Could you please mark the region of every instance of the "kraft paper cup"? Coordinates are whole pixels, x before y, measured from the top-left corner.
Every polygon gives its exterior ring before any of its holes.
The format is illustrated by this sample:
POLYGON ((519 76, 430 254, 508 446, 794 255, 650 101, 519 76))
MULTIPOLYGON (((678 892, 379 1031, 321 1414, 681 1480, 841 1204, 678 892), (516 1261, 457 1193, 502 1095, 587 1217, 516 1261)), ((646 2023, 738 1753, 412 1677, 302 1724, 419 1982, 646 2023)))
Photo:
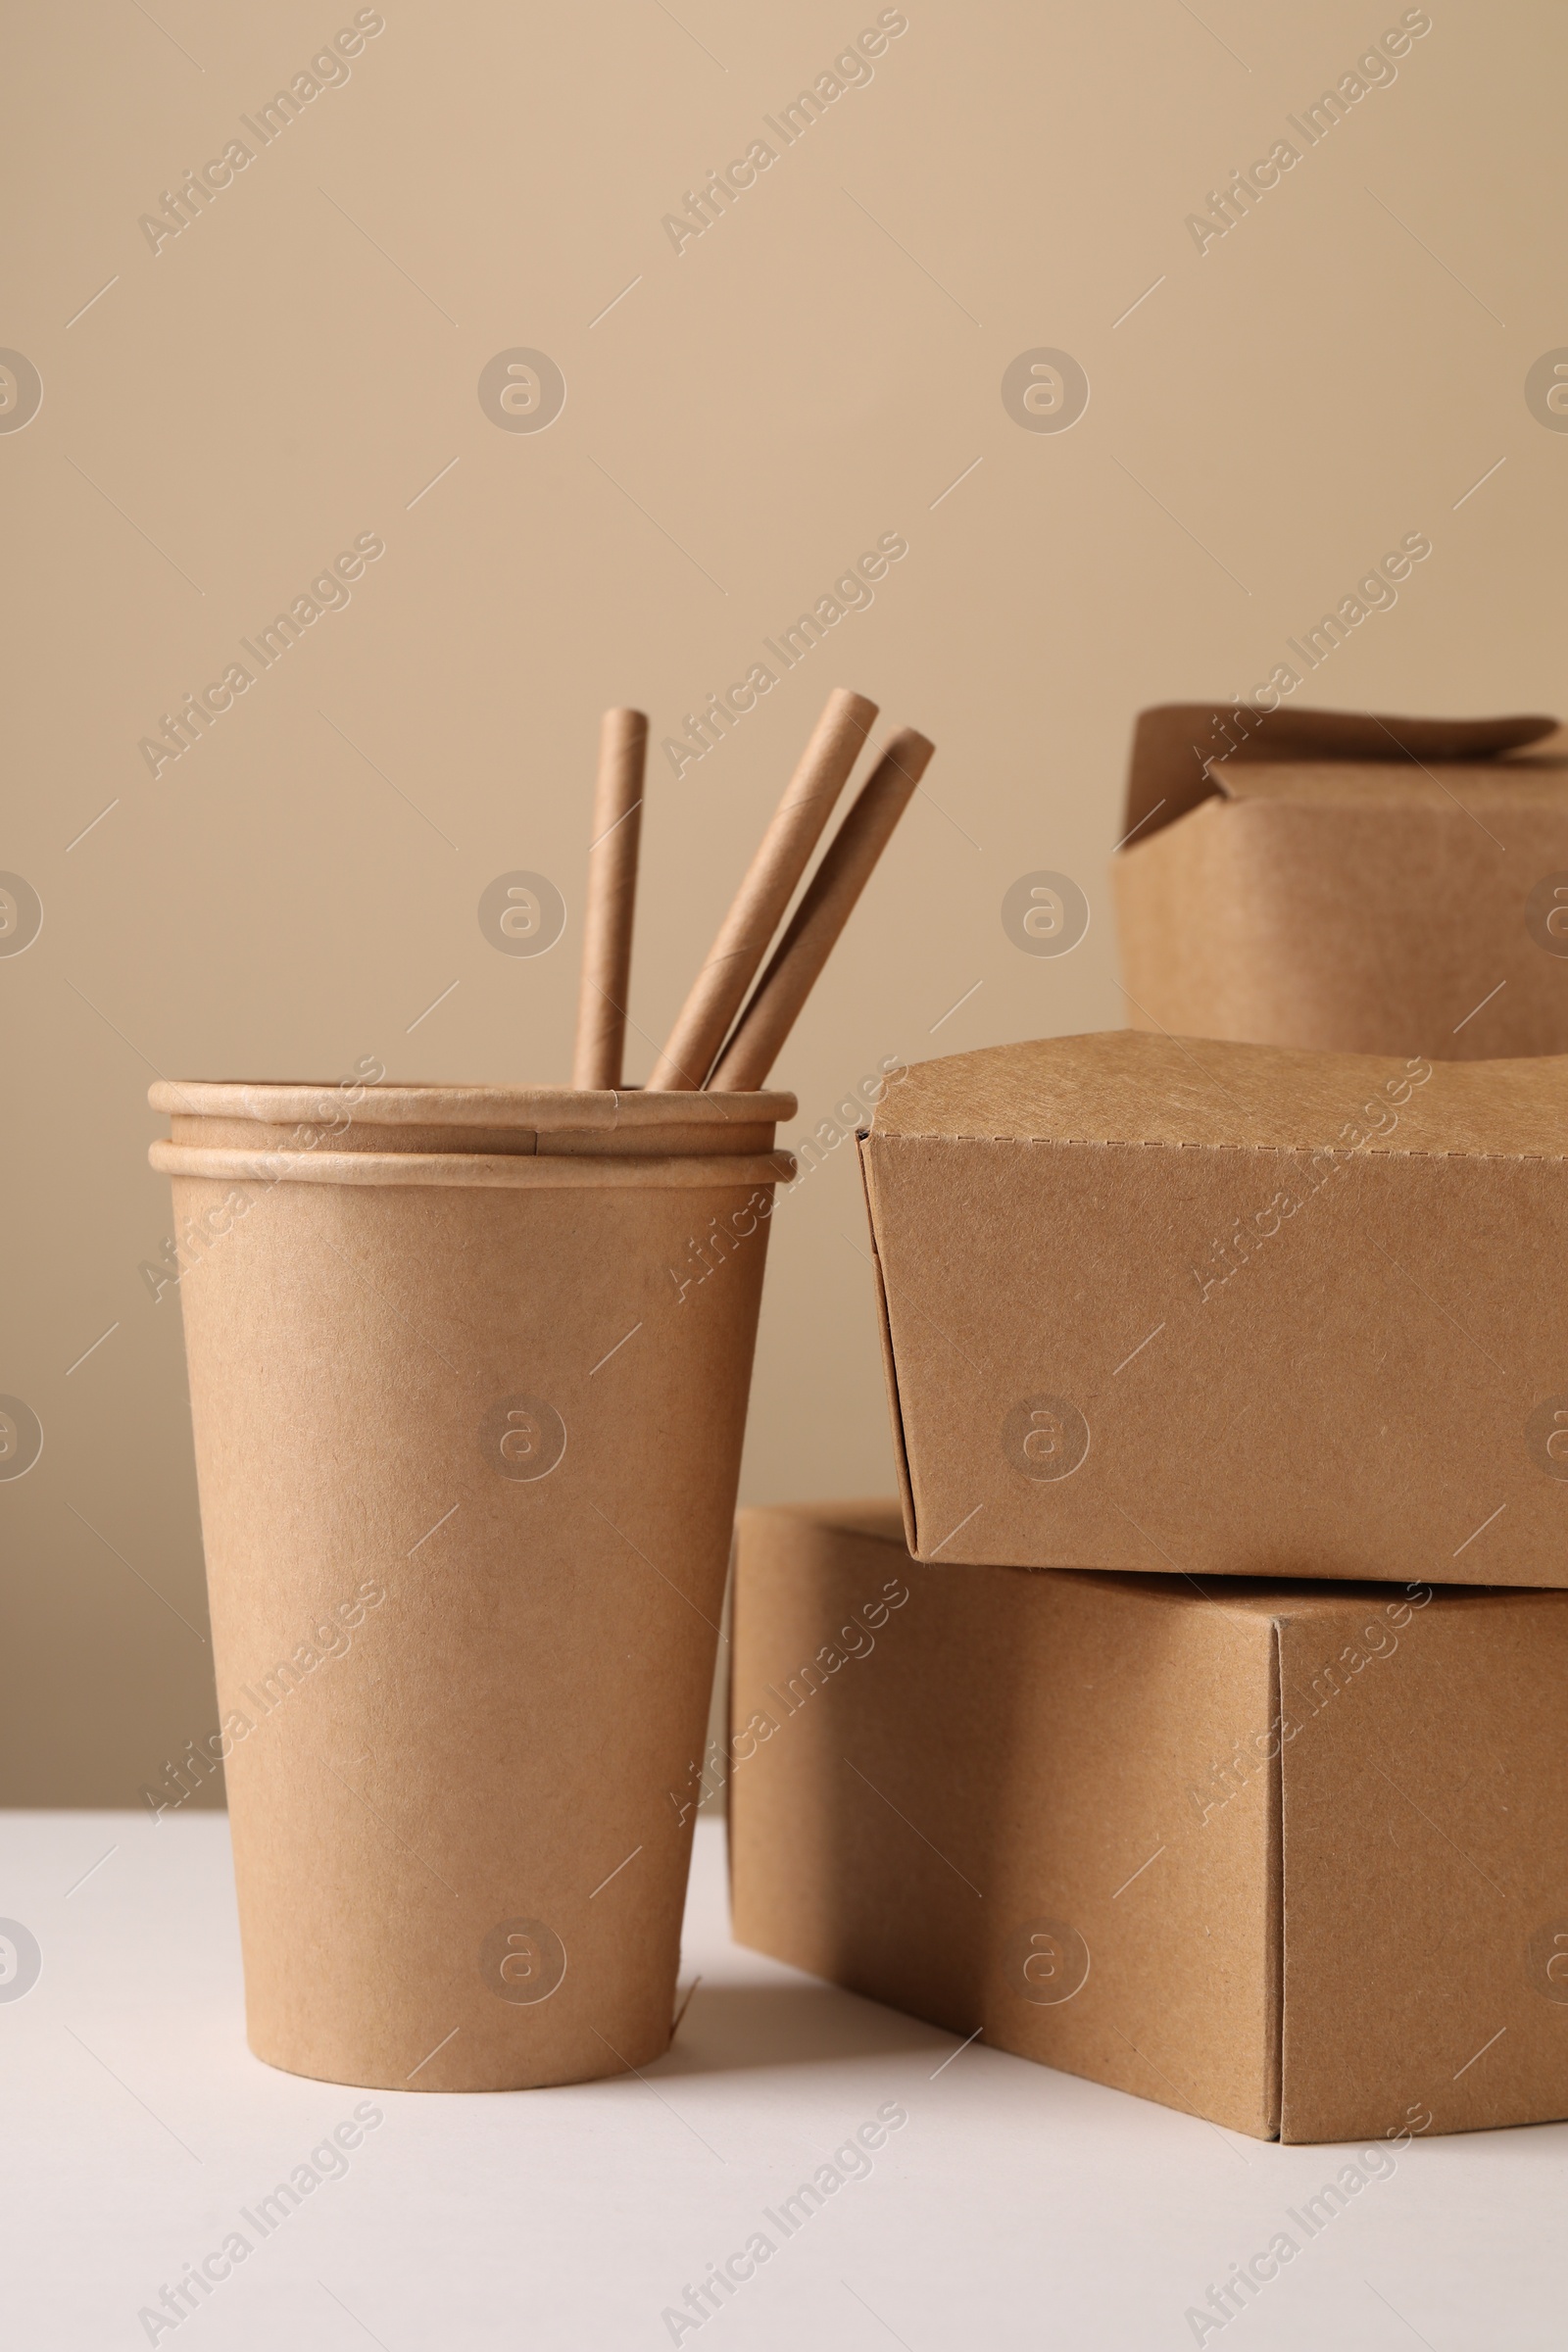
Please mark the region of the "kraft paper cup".
POLYGON ((173 1128, 149 1155, 172 1179, 215 1653, 253 2051, 278 2068, 349 2084, 437 2090, 519 2088, 605 2077, 653 2060, 670 2041, 679 1936, 773 1191, 795 1164, 770 1147, 790 1095, 599 1094, 520 1088, 319 1088, 159 1083, 149 1097, 173 1128))

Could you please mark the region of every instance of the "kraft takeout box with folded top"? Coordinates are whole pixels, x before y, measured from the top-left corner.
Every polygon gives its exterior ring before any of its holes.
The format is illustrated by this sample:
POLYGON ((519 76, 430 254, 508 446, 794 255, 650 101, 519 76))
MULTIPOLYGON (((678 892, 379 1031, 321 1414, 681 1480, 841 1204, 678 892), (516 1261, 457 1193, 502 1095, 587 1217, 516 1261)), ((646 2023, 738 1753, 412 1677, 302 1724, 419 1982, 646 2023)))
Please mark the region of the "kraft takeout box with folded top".
POLYGON ((658 2057, 669 2043, 691 1828, 671 1805, 707 1722, 773 1188, 794 1166, 771 1146, 792 1095, 397 1085, 325 1088, 160 1082, 150 1097, 172 1130, 150 1155, 172 1178, 220 1726, 211 1745, 226 1771, 251 2048, 275 2066, 335 2082, 430 2091, 519 2088, 612 2075, 658 2057))
POLYGON ((1568 1586, 1568 1059, 1486 1063, 1361 1057, 1116 1032, 1001 1047, 917 1065, 883 1100, 861 1144, 909 1547, 920 1559, 1186 1573, 1568 1586))
POLYGON ((1184 1579, 916 1565, 891 1503, 807 1505, 741 1514, 734 1598, 729 1815, 735 1934, 744 1943, 951 2031, 1263 2138, 1375 2141, 1568 2117, 1568 1593, 1246 1584, 1205 1597, 1184 1579))
POLYGON ((1441 722, 1344 712, 1175 706, 1144 712, 1135 735, 1123 833, 1112 875, 1129 1021, 1141 1028, 1337 1051, 1481 1058, 1568 1051, 1568 758, 1549 718, 1441 722))

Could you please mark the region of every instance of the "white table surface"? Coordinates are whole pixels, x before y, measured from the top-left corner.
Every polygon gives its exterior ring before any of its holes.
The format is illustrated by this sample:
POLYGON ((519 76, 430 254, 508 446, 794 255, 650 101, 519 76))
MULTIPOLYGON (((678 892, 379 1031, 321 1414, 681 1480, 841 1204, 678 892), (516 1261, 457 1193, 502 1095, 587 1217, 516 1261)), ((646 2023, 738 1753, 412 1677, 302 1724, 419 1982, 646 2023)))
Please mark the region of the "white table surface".
MULTIPOLYGON (((330 2352, 655 2347, 676 2340, 662 2311, 760 2228, 778 2249, 684 2345, 933 2352, 937 2346, 1176 2348, 1198 2340, 1185 2313, 1337 2171, 1346 2151, 1269 2146, 946 2034, 742 1950, 727 1939, 721 1825, 700 1822, 682 1977, 702 1976, 672 2051, 641 2080, 504 2095, 364 2093, 272 2072, 246 2051, 226 1825, 220 1815, 0 1814, 0 1912, 32 1930, 43 1971, 25 1997, 0 2001, 3 2196, 0 2345, 107 2351, 151 2340, 137 2315, 369 2096, 384 2122, 160 2344, 330 2352), (787 2239, 762 2217, 889 2100, 909 2117, 872 2160, 787 2239)), ((1390 2352, 1526 2352, 1568 2344, 1568 2125, 1417 2141, 1206 2344, 1390 2352)))

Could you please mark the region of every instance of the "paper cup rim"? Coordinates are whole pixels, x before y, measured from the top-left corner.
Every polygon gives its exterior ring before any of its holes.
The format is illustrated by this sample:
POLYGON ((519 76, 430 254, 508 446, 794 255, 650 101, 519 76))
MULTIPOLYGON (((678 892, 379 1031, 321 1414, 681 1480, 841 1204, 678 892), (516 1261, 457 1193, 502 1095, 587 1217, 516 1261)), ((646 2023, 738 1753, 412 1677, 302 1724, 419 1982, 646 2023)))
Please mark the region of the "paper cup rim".
POLYGON ((149 1163, 160 1173, 232 1183, 305 1183, 414 1188, 438 1187, 508 1190, 628 1188, 742 1189, 791 1182, 799 1164, 789 1152, 698 1154, 337 1152, 323 1151, 251 1152, 157 1140, 149 1148, 149 1163))
POLYGON ((603 1133, 710 1124, 716 1128, 790 1120, 799 1109, 795 1095, 772 1090, 741 1093, 569 1089, 565 1087, 500 1084, 450 1085, 433 1082, 368 1083, 160 1079, 148 1089, 152 1108, 171 1116, 252 1120, 262 1124, 286 1125, 327 1118, 339 1106, 350 1105, 356 1125, 509 1128, 543 1133, 603 1133))

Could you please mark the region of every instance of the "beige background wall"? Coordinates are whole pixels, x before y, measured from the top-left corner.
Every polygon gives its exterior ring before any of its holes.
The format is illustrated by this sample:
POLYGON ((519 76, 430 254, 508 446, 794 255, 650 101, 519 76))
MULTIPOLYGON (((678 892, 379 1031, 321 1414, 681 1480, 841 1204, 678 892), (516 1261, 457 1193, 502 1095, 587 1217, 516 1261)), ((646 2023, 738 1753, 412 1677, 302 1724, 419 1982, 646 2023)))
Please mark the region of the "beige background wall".
MULTIPOLYGON (((228 10, 203 0, 24 12, 3 105, 12 241, 0 339, 39 370, 42 408, 0 439, 11 666, 0 861, 40 895, 43 930, 0 968, 9 1126, 0 1384, 40 1417, 43 1456, 1 1490, 5 1800, 123 1804, 214 1718, 177 1301, 137 1275, 171 1229, 167 1185, 145 1166, 154 1074, 332 1077, 373 1054, 397 1077, 565 1077, 595 722, 611 700, 646 706, 662 740, 889 531, 909 548, 876 589, 700 763, 653 765, 634 1002, 641 1076, 827 687, 852 683, 939 742, 928 783, 779 1070, 813 1127, 876 1062, 1121 1020, 1103 879, 1131 717, 1141 704, 1247 689, 1405 532, 1429 534, 1433 556, 1300 692, 1300 701, 1449 712, 1561 707, 1560 437, 1526 407, 1526 370, 1568 338, 1559 221, 1564 16, 1553 5, 1451 6, 1230 233, 1200 248, 1184 218, 1273 143, 1406 12, 1385 0, 1098 7, 909 0, 906 29, 789 149, 765 124, 879 14, 854 0, 763 11, 711 0, 556 9, 386 0, 383 27, 267 148, 244 125, 356 13, 325 0, 228 10), (365 532, 386 552, 184 755, 152 776, 138 744, 365 532), (1038 867, 1077 876, 1095 910, 1088 938, 1060 960, 1019 954, 998 916, 1008 883, 1038 867), (496 953, 474 911, 491 878, 519 867, 552 876, 569 908, 561 946, 532 960, 496 953), (1072 355, 1092 396, 1069 431, 1025 431, 1002 400, 1004 370, 1042 346, 1072 355), (548 430, 505 431, 479 404, 480 371, 518 347, 548 354, 567 390, 548 430), (760 136, 783 151, 725 216, 677 252, 661 217, 760 136), (238 136, 254 159, 156 254, 138 218, 238 136)), ((777 1216, 743 1493, 751 1500, 887 1490, 891 1473, 855 1171, 834 1152, 777 1216)))

